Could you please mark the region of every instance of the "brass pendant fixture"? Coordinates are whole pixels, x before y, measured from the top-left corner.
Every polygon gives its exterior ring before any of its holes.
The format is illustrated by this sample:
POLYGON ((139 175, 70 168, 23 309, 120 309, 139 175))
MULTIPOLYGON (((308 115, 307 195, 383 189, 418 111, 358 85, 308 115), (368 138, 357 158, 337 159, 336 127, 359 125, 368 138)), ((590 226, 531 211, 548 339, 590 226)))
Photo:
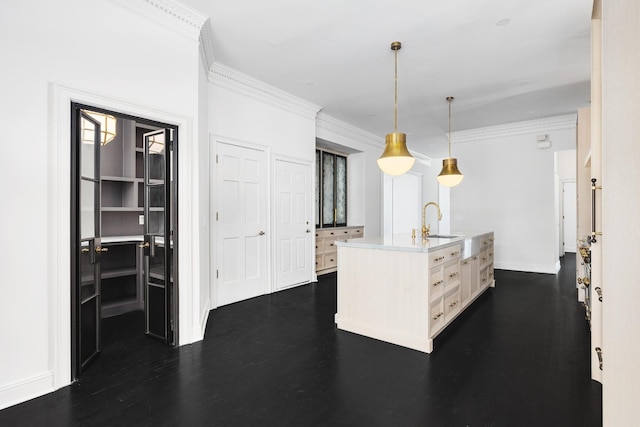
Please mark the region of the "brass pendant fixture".
POLYGON ((402 175, 410 170, 415 162, 415 158, 409 152, 406 145, 406 134, 397 132, 397 100, 398 96, 397 85, 398 76, 397 69, 397 55, 398 51, 401 47, 401 42, 396 41, 391 44, 391 48, 395 54, 395 86, 394 91, 395 95, 394 102, 394 132, 386 135, 385 142, 385 148, 377 163, 380 169, 385 173, 389 175, 396 176, 402 175))
POLYGON ((448 141, 449 157, 443 160, 443 166, 441 171, 437 178, 440 184, 447 187, 453 187, 461 183, 464 177, 464 175, 458 170, 457 163, 457 159, 451 157, 451 104, 455 97, 447 97, 446 100, 449 104, 449 124, 448 141))

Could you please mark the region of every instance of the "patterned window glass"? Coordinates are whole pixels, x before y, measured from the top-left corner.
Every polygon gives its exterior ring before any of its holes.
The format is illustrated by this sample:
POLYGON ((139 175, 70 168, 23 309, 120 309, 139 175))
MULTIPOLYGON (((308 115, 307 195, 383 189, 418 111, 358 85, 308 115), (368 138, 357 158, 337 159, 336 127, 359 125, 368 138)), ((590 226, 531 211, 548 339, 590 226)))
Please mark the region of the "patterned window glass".
POLYGON ((335 201, 336 217, 335 219, 336 225, 346 225, 347 221, 346 213, 347 203, 347 185, 346 162, 346 157, 336 156, 336 161, 335 178, 336 182, 335 195, 335 201))
POLYGON ((322 221, 323 225, 330 226, 334 224, 334 207, 333 203, 334 197, 334 155, 327 153, 323 153, 322 184, 323 208, 323 212, 322 221))
POLYGON ((316 151, 316 227, 326 227, 347 226, 347 157, 319 150, 316 151))

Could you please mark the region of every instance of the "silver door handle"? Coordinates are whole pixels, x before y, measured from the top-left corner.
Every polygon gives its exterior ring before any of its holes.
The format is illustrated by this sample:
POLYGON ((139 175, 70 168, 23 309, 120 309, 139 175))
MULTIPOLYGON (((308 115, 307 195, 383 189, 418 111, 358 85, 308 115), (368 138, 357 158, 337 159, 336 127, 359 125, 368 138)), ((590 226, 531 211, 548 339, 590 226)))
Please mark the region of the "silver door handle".
POLYGON ((307 228, 306 233, 310 233, 311 231, 312 230, 308 229, 307 228))
POLYGON ((264 231, 263 231, 261 231, 257 234, 261 236, 266 234, 265 233, 264 231))

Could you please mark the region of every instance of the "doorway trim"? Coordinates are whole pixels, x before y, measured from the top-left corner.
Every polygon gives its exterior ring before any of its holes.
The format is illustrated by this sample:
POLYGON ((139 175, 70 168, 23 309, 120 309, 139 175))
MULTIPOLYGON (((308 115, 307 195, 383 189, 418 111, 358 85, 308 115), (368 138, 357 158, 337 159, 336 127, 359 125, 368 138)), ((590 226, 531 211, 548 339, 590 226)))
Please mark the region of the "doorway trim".
POLYGON ((50 100, 49 107, 48 180, 47 184, 48 196, 47 204, 50 208, 48 213, 47 258, 47 271, 51 281, 50 295, 48 299, 49 323, 49 359, 48 368, 52 375, 51 388, 55 390, 71 383, 71 259, 69 250, 71 243, 71 132, 71 103, 75 102, 178 126, 180 150, 178 158, 178 210, 181 214, 178 219, 179 237, 178 254, 181 285, 178 290, 179 296, 179 345, 201 340, 205 331, 195 331, 193 317, 198 316, 199 300, 198 288, 194 288, 194 272, 199 270, 199 260, 196 255, 199 241, 192 236, 197 236, 191 216, 198 210, 192 189, 197 179, 198 168, 193 167, 195 156, 192 144, 191 119, 145 106, 131 103, 50 82, 49 86, 50 100))

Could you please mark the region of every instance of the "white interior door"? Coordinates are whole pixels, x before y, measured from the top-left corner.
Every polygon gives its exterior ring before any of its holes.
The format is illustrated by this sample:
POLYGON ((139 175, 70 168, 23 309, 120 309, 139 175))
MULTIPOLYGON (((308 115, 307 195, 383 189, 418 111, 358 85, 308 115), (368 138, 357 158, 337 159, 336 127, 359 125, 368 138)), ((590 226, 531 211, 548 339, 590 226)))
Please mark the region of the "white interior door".
POLYGON ((412 229, 416 229, 416 234, 420 232, 421 223, 422 177, 420 174, 410 173, 392 177, 384 174, 384 199, 385 203, 384 208, 384 235, 391 235, 401 233, 410 233, 412 229))
POLYGON ((217 202, 214 216, 216 243, 214 257, 217 261, 215 275, 217 306, 224 305, 265 294, 267 290, 267 204, 268 184, 265 151, 247 147, 218 142, 216 148, 216 162, 214 166, 216 181, 214 198, 217 202))
POLYGON ((576 241, 577 225, 576 182, 563 182, 563 214, 562 223, 564 248, 564 252, 576 252, 576 241))
POLYGON ((276 289, 283 289, 297 284, 310 282, 312 274, 312 232, 314 228, 311 223, 311 170, 310 165, 280 160, 276 160, 275 164, 276 186, 275 214, 276 268, 276 289))

